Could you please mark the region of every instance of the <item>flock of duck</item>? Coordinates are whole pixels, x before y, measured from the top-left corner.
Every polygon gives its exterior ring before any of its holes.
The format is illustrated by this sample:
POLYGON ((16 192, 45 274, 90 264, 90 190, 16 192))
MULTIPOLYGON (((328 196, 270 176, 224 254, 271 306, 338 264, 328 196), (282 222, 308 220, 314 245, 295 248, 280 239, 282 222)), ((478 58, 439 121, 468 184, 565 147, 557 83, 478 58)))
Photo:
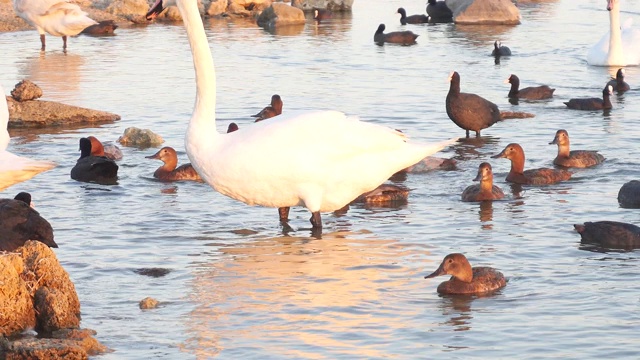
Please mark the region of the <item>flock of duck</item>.
MULTIPOLYGON (((196 79, 196 100, 185 138, 186 150, 191 163, 177 167, 177 155, 173 148, 165 147, 147 158, 162 160, 164 164, 154 172, 154 177, 164 180, 195 180, 205 182, 219 192, 244 203, 278 208, 280 222, 287 223, 290 206, 305 206, 311 213, 310 223, 315 231, 323 228, 320 213, 339 210, 363 194, 379 194, 390 190, 380 185, 394 174, 415 164, 457 140, 451 139, 435 144, 422 144, 411 141, 400 131, 359 120, 336 111, 318 111, 299 114, 282 113, 283 104, 280 95, 273 95, 270 105, 254 115, 256 123, 242 129, 232 122, 224 135, 216 131, 215 114, 216 88, 214 64, 196 0, 157 0, 146 15, 151 21, 168 6, 176 5, 182 16, 193 56, 196 79), (288 159, 286 163, 271 159, 288 159)), ((511 169, 505 180, 512 183, 530 185, 546 185, 570 179, 572 173, 568 169, 596 166, 606 159, 596 151, 570 150, 567 130, 558 130, 550 144, 558 145, 557 155, 553 161, 557 168, 524 169, 525 156, 522 146, 513 142, 491 158, 503 158, 511 161, 511 169)), ((453 72, 450 77, 450 88, 446 98, 446 111, 450 119, 470 136, 471 130, 479 137, 481 131, 507 118, 494 103, 476 94, 460 92, 460 73, 453 72)), ((438 286, 438 292, 450 294, 474 294, 494 291, 506 285, 505 277, 497 270, 486 267, 472 267, 464 255, 455 253, 446 256, 437 270, 425 278, 448 274, 452 277, 438 286)), ((103 144, 94 137, 85 137, 79 143, 81 154, 70 175, 74 180, 106 183, 117 180, 117 153, 105 151, 103 144)), ((2 227, 13 227, 33 238, 56 248, 51 228, 44 225, 24 194, 20 194, 14 199, 1 199, 0 206, 2 227), (12 213, 25 220, 16 225, 7 223, 12 213)), ((575 226, 582 238, 600 241, 624 232, 624 242, 640 246, 640 227, 612 222, 595 222, 575 226)), ((489 201, 504 198, 504 192, 494 184, 491 165, 484 161, 479 167, 475 180, 480 183, 466 188, 461 195, 463 201, 489 201)), ((572 99, 564 104, 571 109, 592 110, 612 108, 608 98, 614 90, 621 94, 630 88, 624 81, 624 71, 621 67, 614 79, 605 85, 602 98, 572 99)), ((403 8, 398 9, 401 24, 451 21, 451 12, 442 1, 428 0, 427 15, 407 15, 403 8)), ((507 97, 514 101, 519 99, 538 100, 551 98, 555 89, 545 86, 520 88, 520 79, 513 73, 505 82, 512 84, 507 97)), ((383 34, 385 24, 381 24, 374 37, 375 42, 394 42, 405 44, 410 37, 406 32, 383 34)), ((65 32, 52 32, 42 23, 31 18, 30 23, 39 29, 44 50, 44 32, 65 37, 65 32)), ((511 56, 511 50, 496 40, 492 56, 511 56)), ((637 199, 640 187, 628 186, 631 190, 621 198, 637 199)), ((3 239, 1 250, 10 248, 20 241, 3 239)), ((609 0, 610 11, 617 11, 617 0, 609 0)), ((14 4, 26 4, 30 0, 14 0, 14 4)), ((408 189, 399 189, 399 194, 406 197, 408 189)), ((611 37, 613 45, 619 42, 611 37)))

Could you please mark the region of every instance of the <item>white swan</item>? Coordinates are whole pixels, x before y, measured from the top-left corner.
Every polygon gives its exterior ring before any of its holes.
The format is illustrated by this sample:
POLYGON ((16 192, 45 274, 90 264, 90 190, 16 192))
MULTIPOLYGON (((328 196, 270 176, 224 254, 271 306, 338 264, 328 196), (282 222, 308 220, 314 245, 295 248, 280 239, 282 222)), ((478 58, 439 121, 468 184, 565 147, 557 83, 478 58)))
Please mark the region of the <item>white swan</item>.
POLYGON ((587 56, 587 60, 588 64, 598 66, 621 66, 636 65, 640 64, 640 29, 632 27, 632 19, 628 19, 622 27, 620 24, 620 7, 619 0, 607 0, 607 10, 609 11, 610 25, 610 29, 609 33, 605 34, 599 42, 591 48, 587 56))
POLYGON ((86 13, 76 4, 69 2, 69 0, 13 0, 13 6, 16 14, 39 31, 41 42, 41 50, 45 50, 45 32, 51 35, 63 37, 63 49, 67 48, 67 36, 73 36, 77 35, 86 28, 97 23, 96 21, 88 17, 86 13))
POLYGON ((0 118, 0 191, 12 185, 29 179, 41 172, 51 169, 56 166, 54 162, 34 160, 18 156, 6 150, 10 141, 10 137, 7 129, 9 117, 8 107, 3 88, 0 86, 0 118))
POLYGON ((403 134, 393 129, 360 121, 336 111, 322 111, 280 115, 227 134, 219 134, 216 129, 215 114, 215 99, 216 85, 214 64, 196 0, 157 0, 146 16, 151 20, 167 6, 177 4, 184 22, 193 56, 197 89, 194 108, 185 137, 185 148, 191 162, 203 179, 218 192, 248 204, 276 207, 304 206, 312 212, 311 223, 316 230, 322 227, 320 213, 340 209, 361 194, 374 189, 397 171, 403 169, 440 150, 453 141, 430 145, 425 145, 408 142, 403 134))

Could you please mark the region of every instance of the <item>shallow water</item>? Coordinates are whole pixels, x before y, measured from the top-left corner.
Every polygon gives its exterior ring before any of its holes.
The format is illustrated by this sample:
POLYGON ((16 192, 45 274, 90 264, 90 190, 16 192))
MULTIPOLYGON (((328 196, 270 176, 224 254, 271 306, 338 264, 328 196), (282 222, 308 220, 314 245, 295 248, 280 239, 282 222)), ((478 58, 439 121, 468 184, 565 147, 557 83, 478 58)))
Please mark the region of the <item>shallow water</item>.
MULTIPOLYGON (((0 82, 7 92, 24 77, 42 86, 45 99, 119 113, 123 120, 103 126, 15 132, 9 149, 21 155, 58 161, 59 167, 3 191, 4 197, 30 190, 39 211, 52 223, 59 246, 56 253, 75 283, 82 305, 82 326, 97 330, 97 338, 113 350, 104 359, 176 358, 345 359, 402 358, 568 358, 638 357, 636 328, 639 320, 638 252, 600 252, 583 249, 572 224, 603 219, 640 223, 638 211, 619 208, 616 197, 622 183, 639 178, 636 122, 640 114, 640 69, 626 68, 632 90, 613 99, 614 109, 607 113, 570 111, 561 103, 572 97, 597 97, 615 69, 586 66, 586 52, 609 27, 604 1, 546 1, 522 8, 523 24, 515 27, 457 26, 450 24, 406 26, 420 35, 417 46, 375 46, 371 39, 378 24, 385 21, 388 31, 401 29, 395 9, 403 5, 409 14, 425 11, 422 2, 408 5, 399 1, 356 1, 352 15, 271 35, 246 21, 207 20, 205 24, 217 69, 217 127, 222 132, 232 120, 244 127, 276 92, 284 99, 284 111, 320 108, 335 109, 396 128, 421 141, 435 141, 465 134, 447 118, 444 106, 450 70, 460 71, 463 91, 477 93, 497 103, 501 109, 534 112, 534 119, 508 120, 483 131, 482 140, 459 142, 439 155, 456 159, 460 170, 409 175, 404 184, 412 189, 408 204, 394 209, 354 207, 343 216, 325 214, 322 240, 310 236, 307 210, 291 209, 293 232, 284 235, 278 225, 276 210, 245 205, 222 196, 201 183, 159 183, 150 176, 160 162, 144 159, 158 149, 124 148, 118 186, 77 183, 68 174, 78 156, 78 138, 90 135, 112 142, 129 126, 152 129, 178 150, 181 163, 186 161, 183 138, 195 94, 191 57, 184 30, 179 24, 121 28, 113 38, 72 37, 67 55, 61 52, 61 39, 49 38, 47 51, 41 55, 36 31, 0 34, 0 82), (521 143, 527 154, 526 168, 550 166, 557 147, 548 144, 560 128, 568 129, 574 149, 598 149, 608 160, 598 168, 576 171, 571 181, 546 187, 526 187, 514 196, 504 178, 510 166, 506 159, 489 159, 511 142, 521 143), (493 296, 477 298, 440 297, 435 290, 442 278, 423 280, 451 252, 464 252, 473 264, 497 267, 510 279, 507 287, 493 296), (461 203, 460 195, 484 160, 492 163, 497 183, 509 196, 492 204, 461 203), (557 89, 552 100, 513 106, 507 100, 508 86, 502 82, 512 73, 519 75, 523 87, 545 83, 557 89), (512 48, 513 56, 496 64, 490 54, 495 39, 512 48), (140 311, 137 302, 148 295, 162 302, 158 310, 140 311), (157 278, 136 274, 137 268, 170 268, 170 274, 157 278)), ((624 0, 622 17, 633 16, 640 22, 640 1, 624 0)))

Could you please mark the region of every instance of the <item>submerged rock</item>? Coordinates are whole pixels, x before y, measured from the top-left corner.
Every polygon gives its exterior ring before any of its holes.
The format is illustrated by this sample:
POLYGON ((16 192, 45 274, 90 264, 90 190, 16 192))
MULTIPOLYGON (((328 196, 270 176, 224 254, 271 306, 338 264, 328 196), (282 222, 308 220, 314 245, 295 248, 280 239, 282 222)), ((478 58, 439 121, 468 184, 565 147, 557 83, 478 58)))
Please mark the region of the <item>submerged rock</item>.
POLYGON ((7 97, 7 101, 9 110, 9 128, 19 128, 40 127, 85 124, 99 124, 112 122, 120 119, 119 115, 103 111, 94 110, 50 101, 38 100, 34 100, 19 102, 11 97, 7 97))
POLYGON ((446 4, 453 13, 454 22, 458 24, 491 24, 514 25, 520 24, 520 14, 518 9, 511 0, 446 0, 446 4))
POLYGON ((326 9, 332 11, 351 11, 353 4, 354 0, 292 0, 292 6, 298 7, 305 11, 311 11, 315 9, 326 9))
POLYGON ((164 141, 162 137, 154 133, 148 129, 141 129, 134 127, 130 127, 125 129, 124 133, 118 140, 118 142, 125 146, 142 147, 152 147, 161 145, 164 141))

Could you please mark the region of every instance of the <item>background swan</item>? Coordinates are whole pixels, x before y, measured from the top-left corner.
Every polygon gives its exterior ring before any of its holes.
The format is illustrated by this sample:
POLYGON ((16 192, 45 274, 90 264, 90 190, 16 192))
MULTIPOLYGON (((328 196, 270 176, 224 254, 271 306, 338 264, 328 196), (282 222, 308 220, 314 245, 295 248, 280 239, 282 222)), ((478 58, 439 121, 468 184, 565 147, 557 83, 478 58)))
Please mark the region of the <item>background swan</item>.
POLYGON ((74 36, 78 34, 86 28, 99 23, 88 17, 86 13, 76 4, 69 2, 69 0, 13 0, 13 6, 16 14, 39 31, 41 42, 41 50, 45 50, 45 32, 51 35, 63 37, 63 49, 66 49, 67 36, 74 36))
POLYGON ((55 163, 47 161, 34 160, 18 156, 6 150, 10 141, 10 137, 7 129, 9 118, 9 113, 6 99, 4 89, 0 86, 0 180, 0 191, 12 185, 29 179, 39 173, 55 167, 55 163))
POLYGON ((632 19, 630 18, 621 27, 620 20, 620 0, 607 0, 607 10, 609 11, 610 25, 610 31, 602 37, 600 41, 591 48, 587 56, 587 60, 588 64, 598 66, 619 66, 636 65, 640 64, 640 29, 632 27, 632 19))
POLYGON ((215 118, 216 85, 214 64, 196 0, 157 0, 146 16, 151 20, 167 6, 176 4, 182 16, 191 48, 196 76, 196 101, 185 139, 185 148, 192 164, 203 179, 220 193, 248 204, 275 207, 305 206, 312 212, 311 223, 316 230, 322 227, 320 212, 333 211, 341 208, 361 194, 374 189, 395 173, 442 149, 447 144, 425 145, 408 142, 402 133, 386 127, 364 122, 336 111, 321 111, 296 114, 292 112, 225 134, 219 134, 216 129, 215 118))

